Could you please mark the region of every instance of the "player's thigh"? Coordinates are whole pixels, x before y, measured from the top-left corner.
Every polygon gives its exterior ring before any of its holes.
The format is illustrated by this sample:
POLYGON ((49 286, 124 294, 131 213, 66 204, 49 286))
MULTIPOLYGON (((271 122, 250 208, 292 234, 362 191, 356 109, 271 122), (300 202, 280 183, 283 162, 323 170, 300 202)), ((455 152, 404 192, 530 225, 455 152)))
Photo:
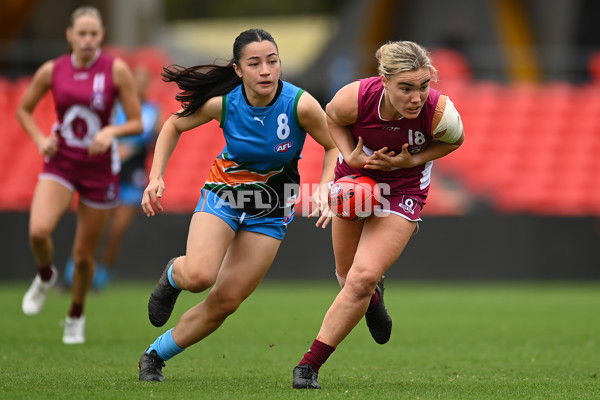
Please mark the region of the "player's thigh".
POLYGON ((34 193, 31 206, 29 226, 30 232, 35 235, 39 234, 42 235, 51 233, 57 225, 59 220, 69 208, 73 199, 73 191, 62 184, 56 181, 49 179, 40 179, 37 184, 34 193))
POLYGON ((261 233, 239 230, 227 251, 222 266, 211 294, 216 295, 222 300, 240 303, 252 293, 260 283, 272 264, 282 241, 261 233))
POLYGON ((195 212, 192 217, 190 224, 187 241, 186 254, 184 266, 184 276, 191 277, 201 274, 205 276, 203 279, 215 280, 227 251, 236 234, 229 224, 219 217, 213 214, 202 212, 195 212))
POLYGON ((335 216, 332 221, 332 241, 336 267, 336 271, 338 275, 345 277, 353 262, 356 250, 358 245, 365 220, 351 221, 344 220, 335 216))
POLYGON ((390 214, 384 217, 371 217, 366 220, 364 225, 362 234, 356 252, 352 269, 366 269, 378 276, 382 275, 399 257, 404 250, 415 228, 416 222, 410 221, 400 216, 394 214, 390 214))

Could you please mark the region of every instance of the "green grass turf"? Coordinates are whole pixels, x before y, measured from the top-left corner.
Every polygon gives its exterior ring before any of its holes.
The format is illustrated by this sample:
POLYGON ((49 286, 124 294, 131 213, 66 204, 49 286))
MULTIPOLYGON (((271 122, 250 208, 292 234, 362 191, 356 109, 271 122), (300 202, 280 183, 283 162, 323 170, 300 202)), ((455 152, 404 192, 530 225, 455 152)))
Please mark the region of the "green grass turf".
POLYGON ((363 320, 321 369, 319 380, 324 389, 318 391, 292 390, 291 372, 316 335, 324 314, 337 292, 337 283, 282 283, 266 281, 216 333, 168 362, 163 371, 167 380, 161 383, 138 381, 137 363, 142 351, 160 334, 172 326, 186 309, 202 299, 203 295, 181 294, 172 319, 164 328, 153 328, 148 321, 146 310, 147 299, 154 283, 115 283, 104 291, 90 295, 87 306, 87 344, 66 346, 61 343, 62 329, 58 322, 64 318, 69 304, 69 295, 52 291, 42 313, 34 318, 23 315, 20 306, 27 283, 0 283, 0 399, 311 399, 599 399, 600 392, 600 283, 499 283, 495 284, 387 282, 386 303, 394 321, 394 329, 390 342, 382 346, 372 341, 363 320))

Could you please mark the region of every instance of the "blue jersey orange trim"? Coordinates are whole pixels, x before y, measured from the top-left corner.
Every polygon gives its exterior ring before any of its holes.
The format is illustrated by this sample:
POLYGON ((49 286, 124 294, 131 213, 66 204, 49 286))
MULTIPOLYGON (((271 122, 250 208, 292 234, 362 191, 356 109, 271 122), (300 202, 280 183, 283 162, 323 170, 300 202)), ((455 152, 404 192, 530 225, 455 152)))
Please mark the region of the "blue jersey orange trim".
POLYGON ((281 81, 281 90, 273 103, 265 107, 254 107, 248 104, 243 93, 241 84, 222 97, 222 116, 220 124, 227 143, 213 164, 204 187, 209 190, 229 196, 226 192, 237 191, 251 191, 248 202, 241 205, 249 213, 256 211, 257 204, 266 204, 274 209, 291 208, 290 199, 297 194, 300 179, 298 171, 298 163, 307 133, 300 124, 297 107, 303 90, 287 82, 281 81))

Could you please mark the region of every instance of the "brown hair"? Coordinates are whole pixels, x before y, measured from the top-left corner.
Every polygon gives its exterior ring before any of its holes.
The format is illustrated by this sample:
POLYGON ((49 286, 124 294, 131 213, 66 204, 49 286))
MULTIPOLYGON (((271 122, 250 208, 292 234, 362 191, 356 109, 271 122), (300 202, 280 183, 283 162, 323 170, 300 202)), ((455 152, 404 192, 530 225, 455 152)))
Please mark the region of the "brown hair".
POLYGON ((233 47, 233 58, 225 65, 205 64, 186 68, 178 65, 172 65, 163 69, 162 77, 164 82, 175 82, 181 90, 176 96, 176 100, 182 104, 182 111, 174 114, 180 116, 190 116, 203 105, 210 98, 223 95, 231 91, 243 81, 235 72, 233 65, 239 65, 243 49, 249 44, 254 42, 269 41, 278 49, 277 45, 272 35, 261 29, 250 29, 243 32, 235 39, 233 47))

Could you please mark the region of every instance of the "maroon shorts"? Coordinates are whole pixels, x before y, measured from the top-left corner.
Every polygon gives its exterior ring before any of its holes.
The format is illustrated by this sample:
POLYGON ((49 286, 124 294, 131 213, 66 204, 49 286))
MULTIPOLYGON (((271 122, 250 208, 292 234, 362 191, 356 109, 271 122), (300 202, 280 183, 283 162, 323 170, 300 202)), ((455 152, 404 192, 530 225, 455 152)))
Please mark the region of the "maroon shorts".
POLYGON ((118 203, 119 180, 118 163, 115 170, 110 154, 91 157, 86 155, 78 154, 68 154, 60 151, 51 158, 46 159, 42 172, 38 179, 49 179, 57 181, 73 191, 77 191, 82 202, 91 207, 103 209, 115 207, 118 203))
POLYGON ((387 183, 377 177, 375 173, 349 167, 346 163, 340 162, 336 165, 335 172, 335 178, 336 180, 346 175, 353 174, 358 174, 370 176, 377 182, 381 190, 381 202, 374 214, 378 216, 384 216, 392 213, 400 216, 410 221, 421 221, 420 215, 422 209, 425 204, 427 196, 418 188, 414 188, 414 191, 419 191, 422 193, 411 193, 413 188, 401 181, 394 181, 387 183))
POLYGON ((381 192, 381 199, 380 204, 374 215, 383 216, 389 213, 399 215, 411 221, 421 221, 420 214, 424 205, 424 201, 423 196, 398 193, 394 193, 386 194, 386 184, 380 184, 381 192))

